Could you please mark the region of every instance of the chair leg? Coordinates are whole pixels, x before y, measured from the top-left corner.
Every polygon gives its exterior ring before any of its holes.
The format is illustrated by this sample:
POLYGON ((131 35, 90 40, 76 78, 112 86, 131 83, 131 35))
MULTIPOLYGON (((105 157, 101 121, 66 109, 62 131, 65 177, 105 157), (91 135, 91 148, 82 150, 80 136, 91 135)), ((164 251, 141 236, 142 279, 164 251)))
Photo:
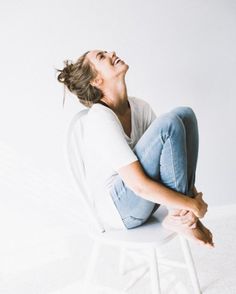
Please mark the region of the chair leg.
POLYGON ((160 281, 158 266, 158 262, 157 253, 155 248, 152 248, 150 254, 150 272, 151 284, 151 288, 152 294, 161 294, 160 281))
POLYGON ((201 291, 199 281, 197 276, 197 272, 195 267, 190 247, 188 242, 183 236, 179 236, 181 244, 182 249, 184 254, 184 256, 189 274, 191 279, 195 294, 201 294, 201 291))
POLYGON ((126 248, 123 246, 122 245, 120 252, 119 268, 119 273, 123 275, 125 274, 125 262, 126 248))
POLYGON ((94 241, 94 242, 91 255, 89 259, 89 260, 86 271, 84 282, 84 293, 89 293, 88 290, 89 282, 90 282, 95 269, 96 264, 99 251, 100 245, 100 243, 96 241, 94 241))

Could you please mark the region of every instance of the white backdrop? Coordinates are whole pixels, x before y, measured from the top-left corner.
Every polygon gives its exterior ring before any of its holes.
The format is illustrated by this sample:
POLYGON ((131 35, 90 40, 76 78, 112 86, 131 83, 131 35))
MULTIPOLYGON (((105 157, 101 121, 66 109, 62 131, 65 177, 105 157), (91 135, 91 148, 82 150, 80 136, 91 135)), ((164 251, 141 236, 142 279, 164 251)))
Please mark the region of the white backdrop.
POLYGON ((22 193, 39 194, 46 199, 51 193, 49 187, 57 191, 57 198, 64 198, 75 193, 65 162, 65 136, 68 123, 74 113, 82 107, 73 95, 68 93, 64 110, 62 107, 63 87, 56 81, 55 68, 62 68, 64 59, 75 59, 87 50, 96 49, 113 50, 129 64, 130 68, 126 77, 129 95, 135 95, 150 102, 157 114, 170 110, 173 106, 186 105, 193 107, 199 119, 200 139, 200 149, 198 165, 197 187, 204 192, 206 200, 212 205, 235 203, 234 186, 236 179, 235 174, 235 135, 236 53, 236 2, 228 0, 209 1, 118 1, 24 1, 1 1, 0 13, 1 31, 1 67, 0 74, 1 86, 0 131, 1 169, 3 185, 9 184, 15 195, 22 193))
MULTIPOLYGON (((55 68, 62 68, 64 59, 74 60, 87 50, 100 49, 109 51, 114 50, 130 67, 126 77, 128 94, 148 100, 158 115, 176 106, 185 105, 191 106, 195 111, 199 121, 200 145, 196 187, 202 191, 207 202, 212 206, 235 203, 235 169, 236 163, 235 146, 236 50, 236 2, 232 0, 203 0, 129 1, 93 0, 80 1, 76 0, 58 1, 0 0, 1 58, 0 78, 1 84, 0 127, 0 210, 1 232, 1 273, 10 274, 29 270, 35 265, 46 264, 53 260, 66 257, 68 253, 63 242, 55 241, 76 232, 81 210, 76 188, 66 162, 65 146, 66 132, 72 116, 83 107, 72 94, 68 93, 64 110, 62 106, 63 96, 63 86, 57 82, 55 68), (40 244, 40 251, 30 251, 25 248, 34 248, 40 244), (54 240, 53 246, 50 240, 54 240)), ((32 292, 32 288, 19 288, 21 278, 16 278, 15 283, 10 283, 13 294, 16 288, 18 293, 42 293, 47 291, 32 292)))
POLYGON ((148 100, 158 115, 176 106, 185 105, 191 106, 195 111, 199 120, 200 146, 196 185, 204 194, 206 199, 210 205, 218 205, 235 203, 234 186, 236 180, 235 173, 236 158, 235 151, 235 139, 236 49, 236 2, 228 0, 208 1, 100 1, 24 1, 1 1, 0 13, 1 29, 1 68, 0 72, 1 90, 0 127, 1 183, 8 198, 24 206, 24 197, 44 199, 47 203, 50 199, 69 207, 76 199, 76 190, 67 166, 65 154, 65 138, 68 124, 74 113, 83 108, 72 94, 68 93, 64 110, 62 106, 63 94, 63 86, 57 82, 55 68, 62 68, 64 59, 74 60, 87 50, 96 49, 113 50, 130 65, 126 78, 129 94, 148 100))

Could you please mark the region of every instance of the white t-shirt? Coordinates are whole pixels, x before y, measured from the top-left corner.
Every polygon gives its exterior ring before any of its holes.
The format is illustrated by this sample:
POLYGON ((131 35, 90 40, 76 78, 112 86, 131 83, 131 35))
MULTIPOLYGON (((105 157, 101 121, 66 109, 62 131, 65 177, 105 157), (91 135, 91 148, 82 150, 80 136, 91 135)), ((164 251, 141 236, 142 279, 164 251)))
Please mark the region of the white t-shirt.
POLYGON ((94 199, 94 203, 98 216, 101 220, 105 228, 111 228, 120 229, 125 227, 109 192, 115 179, 119 175, 117 171, 120 168, 138 160, 133 150, 134 147, 145 131, 156 117, 156 115, 149 104, 142 99, 128 96, 128 100, 130 104, 131 112, 131 133, 130 137, 127 136, 119 119, 115 113, 110 108, 98 103, 94 104, 89 110, 84 122, 84 159, 88 183, 94 199))

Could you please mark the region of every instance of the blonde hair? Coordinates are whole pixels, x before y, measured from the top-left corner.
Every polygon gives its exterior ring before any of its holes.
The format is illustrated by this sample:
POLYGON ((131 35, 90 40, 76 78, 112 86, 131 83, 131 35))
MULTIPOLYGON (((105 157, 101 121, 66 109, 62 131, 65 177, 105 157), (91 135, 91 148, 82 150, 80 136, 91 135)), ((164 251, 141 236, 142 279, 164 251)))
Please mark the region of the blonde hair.
MULTIPOLYGON (((93 65, 89 61, 85 56, 91 51, 87 51, 81 56, 78 59, 75 63, 69 60, 64 60, 64 67, 62 70, 56 69, 59 73, 57 80, 62 83, 63 83, 66 88, 71 92, 76 95, 80 103, 89 108, 95 103, 99 101, 102 98, 103 94, 101 90, 91 85, 90 82, 92 80, 98 75, 93 65)), ((65 96, 65 87, 64 92, 63 106, 64 106, 65 96)))

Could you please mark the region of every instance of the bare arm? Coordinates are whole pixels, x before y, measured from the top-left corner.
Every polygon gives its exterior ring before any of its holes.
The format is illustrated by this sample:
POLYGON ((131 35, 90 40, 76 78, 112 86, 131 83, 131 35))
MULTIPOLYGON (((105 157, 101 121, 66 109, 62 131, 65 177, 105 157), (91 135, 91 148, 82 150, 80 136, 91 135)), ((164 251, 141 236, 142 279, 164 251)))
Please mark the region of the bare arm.
POLYGON ((203 209, 196 200, 185 195, 181 193, 175 191, 167 187, 162 184, 155 181, 146 175, 139 161, 136 161, 128 165, 119 169, 118 172, 122 179, 128 187, 141 197, 150 201, 172 207, 176 208, 189 210, 201 218, 205 214, 204 207, 203 209))

